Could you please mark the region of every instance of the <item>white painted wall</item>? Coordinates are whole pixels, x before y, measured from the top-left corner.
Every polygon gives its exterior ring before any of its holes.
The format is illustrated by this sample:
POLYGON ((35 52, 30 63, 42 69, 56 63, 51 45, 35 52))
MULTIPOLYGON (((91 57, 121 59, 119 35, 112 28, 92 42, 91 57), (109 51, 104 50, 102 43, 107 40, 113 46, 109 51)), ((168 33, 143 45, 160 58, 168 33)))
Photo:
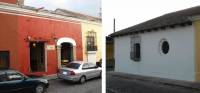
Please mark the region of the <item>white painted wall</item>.
POLYGON ((115 71, 129 73, 142 75, 159 77, 166 78, 182 80, 193 81, 195 80, 195 69, 194 48, 194 28, 191 26, 187 26, 185 27, 178 27, 173 29, 169 29, 160 31, 153 32, 149 32, 141 34, 141 61, 139 62, 134 62, 134 61, 130 59, 130 36, 117 37, 113 40, 115 40, 115 71), (162 39, 165 38, 169 43, 170 48, 168 54, 164 55, 160 53, 159 46, 160 40, 162 39))
POLYGON ((96 51, 88 51, 87 54, 87 62, 97 63, 96 62, 96 51))

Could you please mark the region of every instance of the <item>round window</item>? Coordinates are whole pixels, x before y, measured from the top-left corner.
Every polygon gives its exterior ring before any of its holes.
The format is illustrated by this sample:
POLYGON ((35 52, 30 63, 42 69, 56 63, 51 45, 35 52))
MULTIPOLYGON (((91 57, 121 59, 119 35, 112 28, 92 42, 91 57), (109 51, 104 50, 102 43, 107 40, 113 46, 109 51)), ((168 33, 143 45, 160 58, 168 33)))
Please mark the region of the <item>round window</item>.
POLYGON ((163 54, 167 54, 169 51, 169 44, 165 39, 160 41, 162 42, 159 44, 161 44, 160 49, 162 53, 163 54))

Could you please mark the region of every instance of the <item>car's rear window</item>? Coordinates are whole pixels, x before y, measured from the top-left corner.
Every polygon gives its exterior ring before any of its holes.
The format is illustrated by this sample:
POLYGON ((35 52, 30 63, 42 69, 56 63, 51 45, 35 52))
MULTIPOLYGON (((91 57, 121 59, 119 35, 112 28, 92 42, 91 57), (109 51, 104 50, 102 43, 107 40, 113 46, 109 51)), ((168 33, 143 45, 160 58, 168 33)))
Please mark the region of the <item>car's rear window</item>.
POLYGON ((70 63, 66 65, 67 68, 78 69, 80 66, 80 64, 78 63, 70 63))

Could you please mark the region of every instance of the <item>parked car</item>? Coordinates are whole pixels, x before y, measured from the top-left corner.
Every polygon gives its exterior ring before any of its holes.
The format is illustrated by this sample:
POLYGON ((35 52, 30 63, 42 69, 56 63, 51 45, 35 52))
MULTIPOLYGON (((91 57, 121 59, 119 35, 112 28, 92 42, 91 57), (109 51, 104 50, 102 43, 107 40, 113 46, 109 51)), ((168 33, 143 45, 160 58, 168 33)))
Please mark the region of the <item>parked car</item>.
POLYGON ((69 81, 84 83, 86 80, 97 77, 101 77, 101 73, 102 71, 100 67, 96 66, 96 64, 87 62, 79 61, 75 61, 73 62, 72 62, 68 64, 64 67, 60 68, 58 74, 58 78, 69 81))
POLYGON ((47 87, 48 89, 49 84, 47 80, 46 79, 36 78, 30 78, 19 72, 14 70, 0 70, 0 93, 31 93, 29 92, 38 93, 44 93, 46 89, 47 87))

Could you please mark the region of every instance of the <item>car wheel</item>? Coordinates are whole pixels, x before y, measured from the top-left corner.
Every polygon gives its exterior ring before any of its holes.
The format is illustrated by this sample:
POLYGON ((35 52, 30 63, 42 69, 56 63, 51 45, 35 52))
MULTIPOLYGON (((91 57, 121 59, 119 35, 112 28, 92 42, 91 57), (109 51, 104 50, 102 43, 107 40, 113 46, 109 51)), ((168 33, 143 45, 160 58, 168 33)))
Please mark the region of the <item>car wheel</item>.
POLYGON ((42 84, 38 84, 40 85, 37 85, 35 89, 35 93, 44 93, 45 91, 45 86, 42 84))
POLYGON ((80 82, 81 84, 85 83, 86 79, 85 76, 83 76, 80 78, 80 82))

